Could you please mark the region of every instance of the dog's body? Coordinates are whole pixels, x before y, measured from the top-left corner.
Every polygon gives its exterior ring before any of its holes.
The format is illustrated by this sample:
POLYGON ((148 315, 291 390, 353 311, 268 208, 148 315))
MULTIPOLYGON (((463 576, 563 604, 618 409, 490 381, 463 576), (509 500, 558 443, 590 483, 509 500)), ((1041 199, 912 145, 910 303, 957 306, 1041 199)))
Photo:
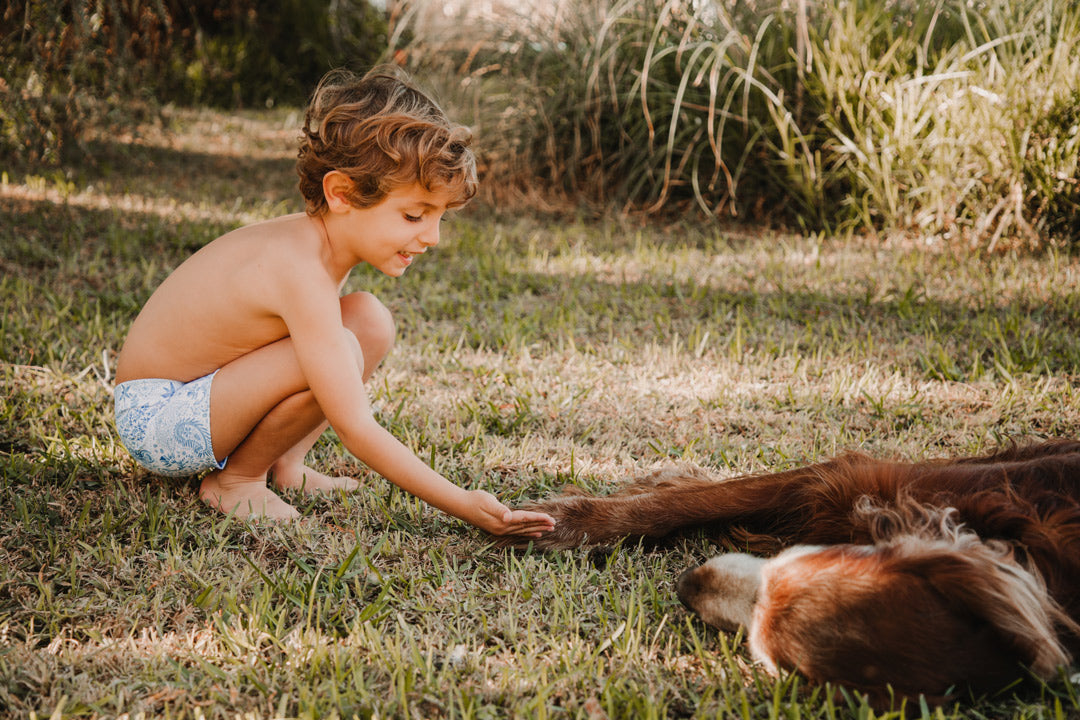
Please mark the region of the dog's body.
POLYGON ((741 554, 723 555, 679 578, 678 595, 707 622, 725 628, 746 627, 752 653, 771 668, 796 669, 816 681, 836 681, 885 701, 891 693, 940 701, 954 694, 998 690, 1029 671, 1050 678, 1080 647, 1080 441, 1051 441, 981 457, 908 463, 882 461, 856 454, 784 472, 714 481, 699 473, 659 472, 606 497, 569 492, 535 506, 558 519, 555 530, 532 544, 551 549, 612 542, 624 537, 658 539, 683 531, 701 529, 736 549, 765 556, 790 548, 771 560, 741 554))

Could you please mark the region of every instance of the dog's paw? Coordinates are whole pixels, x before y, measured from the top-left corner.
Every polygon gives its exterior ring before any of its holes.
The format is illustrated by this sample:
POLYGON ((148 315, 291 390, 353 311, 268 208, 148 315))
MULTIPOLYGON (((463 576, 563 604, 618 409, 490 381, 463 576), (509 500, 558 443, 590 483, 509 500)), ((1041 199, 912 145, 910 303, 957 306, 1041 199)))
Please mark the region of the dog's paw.
POLYGON ((544 501, 523 506, 522 509, 546 513, 555 519, 555 528, 537 538, 521 535, 508 535, 497 538, 495 546, 522 548, 531 547, 542 550, 555 550, 568 549, 590 544, 589 538, 590 518, 592 514, 592 506, 598 498, 579 490, 569 492, 544 501))

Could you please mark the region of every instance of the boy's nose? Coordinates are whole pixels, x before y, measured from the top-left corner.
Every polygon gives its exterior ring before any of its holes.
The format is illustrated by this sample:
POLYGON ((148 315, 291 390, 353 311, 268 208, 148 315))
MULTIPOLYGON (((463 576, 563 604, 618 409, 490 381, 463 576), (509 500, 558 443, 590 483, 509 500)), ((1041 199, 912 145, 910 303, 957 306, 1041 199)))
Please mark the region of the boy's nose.
POLYGON ((433 223, 430 227, 417 237, 424 246, 432 247, 438 244, 440 239, 440 234, 439 223, 433 223))

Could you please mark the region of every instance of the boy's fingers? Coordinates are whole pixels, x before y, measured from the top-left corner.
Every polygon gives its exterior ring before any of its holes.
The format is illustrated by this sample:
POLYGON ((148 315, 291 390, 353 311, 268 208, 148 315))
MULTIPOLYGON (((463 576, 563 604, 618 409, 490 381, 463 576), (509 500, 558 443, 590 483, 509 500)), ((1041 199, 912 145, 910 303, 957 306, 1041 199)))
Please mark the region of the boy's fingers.
POLYGON ((507 529, 509 534, 526 534, 530 535, 541 534, 552 531, 554 528, 553 524, 542 522, 529 522, 527 523, 520 523, 507 529))
POLYGON ((554 527, 549 524, 543 523, 519 523, 513 525, 507 526, 506 533, 510 534, 519 533, 542 532, 549 532, 554 530, 554 527))
POLYGON ((556 521, 553 517, 545 513, 532 511, 518 510, 513 512, 513 519, 518 522, 535 522, 548 524, 554 526, 556 521))

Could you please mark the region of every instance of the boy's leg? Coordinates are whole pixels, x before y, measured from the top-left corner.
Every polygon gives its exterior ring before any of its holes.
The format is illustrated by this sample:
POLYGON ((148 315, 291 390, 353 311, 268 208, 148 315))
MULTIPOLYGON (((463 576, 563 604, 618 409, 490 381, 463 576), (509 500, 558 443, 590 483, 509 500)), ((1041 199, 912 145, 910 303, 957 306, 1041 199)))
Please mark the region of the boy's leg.
POLYGON ((346 477, 332 477, 313 469, 305 463, 307 454, 328 427, 328 423, 323 421, 313 431, 275 461, 268 473, 273 486, 279 490, 290 489, 297 489, 309 492, 322 492, 336 489, 353 490, 359 485, 354 479, 346 477))
MULTIPOLYGON (((280 454, 281 450, 309 432, 313 418, 312 406, 317 407, 309 390, 283 397, 262 417, 232 451, 216 450, 217 454, 229 456, 225 469, 212 471, 202 479, 199 496, 210 505, 224 512, 234 512, 238 517, 261 516, 277 519, 295 518, 298 512, 266 486, 268 469, 280 454)), ((215 427, 243 427, 230 424, 233 419, 243 417, 245 412, 265 408, 266 398, 263 394, 249 399, 255 401, 249 406, 238 400, 229 403, 229 398, 243 387, 232 378, 243 373, 226 373, 227 366, 219 371, 211 388, 211 430, 215 448, 228 446, 219 442, 215 427), (220 393, 218 389, 219 380, 223 380, 220 393)), ((275 346, 269 346, 245 356, 244 371, 253 373, 250 377, 259 377, 259 355, 275 346)), ((283 340, 287 347, 291 352, 291 341, 283 340)))
MULTIPOLYGON (((343 324, 357 339, 363 354, 363 379, 366 383, 378 365, 392 348, 395 332, 392 316, 379 300, 369 293, 359 292, 344 296, 341 301, 343 324)), ((328 423, 324 420, 309 434, 275 461, 269 472, 273 486, 279 490, 298 489, 310 492, 325 492, 337 489, 354 490, 358 485, 357 481, 348 477, 332 477, 313 469, 305 464, 307 454, 328 427, 328 423)))
MULTIPOLYGON (((219 456, 230 455, 225 469, 208 474, 203 481, 199 494, 205 501, 225 512, 235 512, 238 516, 261 515, 273 518, 290 518, 297 516, 297 511, 266 486, 267 474, 273 468, 277 487, 301 487, 316 490, 355 486, 352 478, 334 479, 303 466, 303 458, 325 428, 325 419, 299 368, 290 338, 283 339, 247 354, 218 370, 211 388, 211 429, 215 451, 219 456)), ((357 341, 357 359, 366 380, 392 347, 394 328, 388 309, 369 293, 355 293, 341 299, 343 323, 357 341)))

